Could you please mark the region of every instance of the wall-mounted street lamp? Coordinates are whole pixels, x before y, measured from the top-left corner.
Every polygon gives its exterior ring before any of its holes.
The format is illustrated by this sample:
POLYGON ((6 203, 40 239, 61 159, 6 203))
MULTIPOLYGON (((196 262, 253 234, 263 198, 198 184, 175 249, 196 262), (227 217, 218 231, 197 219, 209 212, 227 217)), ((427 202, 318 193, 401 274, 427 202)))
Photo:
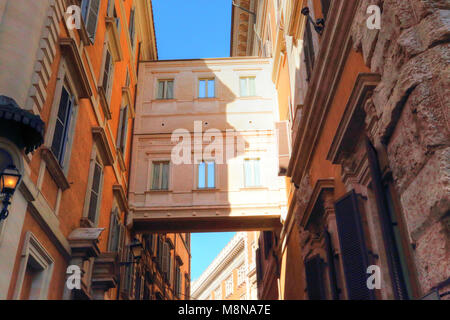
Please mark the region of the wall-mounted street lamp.
POLYGON ((9 213, 8 208, 11 203, 10 201, 15 191, 21 180, 22 176, 18 170, 14 165, 10 165, 3 170, 0 174, 0 193, 5 196, 2 201, 3 207, 0 213, 0 221, 6 219, 9 213))
POLYGON ((309 7, 304 7, 301 11, 302 14, 307 17, 308 21, 314 26, 314 28, 319 35, 322 35, 323 31, 325 27, 325 20, 322 18, 316 20, 316 22, 312 19, 310 15, 310 11, 309 7))
POLYGON ((132 253, 133 257, 133 261, 131 261, 121 262, 121 265, 129 265, 137 263, 139 263, 140 259, 141 259, 143 250, 143 246, 141 242, 136 238, 134 238, 132 242, 129 245, 129 247, 132 253))

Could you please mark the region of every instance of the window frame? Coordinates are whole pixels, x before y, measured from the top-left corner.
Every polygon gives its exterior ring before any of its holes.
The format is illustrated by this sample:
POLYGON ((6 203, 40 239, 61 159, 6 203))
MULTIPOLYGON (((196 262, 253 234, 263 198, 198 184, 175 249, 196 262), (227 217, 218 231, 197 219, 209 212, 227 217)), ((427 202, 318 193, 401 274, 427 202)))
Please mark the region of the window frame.
POLYGON ((148 190, 153 191, 169 191, 171 187, 170 179, 171 175, 171 160, 162 159, 160 160, 153 160, 151 161, 149 178, 149 185, 148 190), (167 182, 167 189, 162 189, 163 180, 162 178, 163 166, 160 164, 164 164, 165 163, 169 164, 168 165, 167 182), (159 179, 158 188, 153 188, 154 172, 154 167, 156 164, 160 165, 159 176, 159 179))
POLYGON ((249 75, 247 76, 240 76, 239 79, 239 97, 244 98, 255 97, 257 96, 256 89, 256 75, 249 75), (245 95, 243 94, 242 89, 241 82, 244 78, 246 81, 246 89, 247 91, 245 95), (254 90, 253 94, 251 94, 250 85, 250 79, 254 79, 254 90))
POLYGON ((217 189, 217 177, 216 172, 217 172, 216 168, 216 164, 214 160, 201 160, 196 166, 196 189, 199 190, 212 190, 217 189), (209 178, 208 172, 209 174, 208 166, 209 162, 214 164, 214 183, 213 187, 209 187, 208 184, 208 176, 209 178), (200 187, 200 165, 204 163, 205 165, 205 182, 204 180, 205 185, 204 187, 200 187))
POLYGON ((101 5, 101 0, 98 0, 99 3, 98 5, 98 9, 96 14, 95 29, 93 30, 93 34, 89 34, 88 26, 91 17, 90 14, 92 2, 97 0, 82 0, 81 3, 81 14, 84 25, 90 41, 92 45, 95 41, 97 31, 101 5))
POLYGON ((211 99, 216 98, 216 78, 214 77, 205 77, 203 78, 199 78, 198 81, 198 98, 201 99, 211 99), (208 87, 209 85, 209 81, 213 81, 214 88, 213 95, 211 96, 209 96, 209 91, 208 87), (200 84, 203 80, 205 83, 205 88, 204 86, 205 93, 204 91, 204 95, 202 98, 201 95, 200 88, 201 88, 200 84))
POLYGON ((173 79, 157 79, 156 86, 156 100, 173 100, 175 96, 175 79, 171 78, 173 79), (172 96, 170 97, 168 97, 168 85, 166 85, 170 82, 172 82, 172 96), (161 97, 159 94, 160 91, 159 88, 160 83, 163 83, 163 92, 161 97))
POLYGON ((262 180, 261 177, 261 158, 257 157, 247 157, 245 158, 244 159, 243 167, 244 173, 244 188, 259 188, 263 186, 262 180), (254 182, 254 184, 248 184, 248 182, 246 178, 246 162, 249 161, 257 161, 259 166, 259 176, 258 181, 259 179, 259 184, 256 184, 256 179, 255 171, 253 166, 249 166, 251 167, 251 173, 252 179, 254 182))

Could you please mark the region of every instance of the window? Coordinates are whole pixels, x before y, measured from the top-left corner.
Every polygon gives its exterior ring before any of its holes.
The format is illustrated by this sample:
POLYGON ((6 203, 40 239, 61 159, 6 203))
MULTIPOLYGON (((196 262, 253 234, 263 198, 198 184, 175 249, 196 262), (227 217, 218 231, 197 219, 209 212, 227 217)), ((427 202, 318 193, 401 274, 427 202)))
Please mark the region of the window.
POLYGON ((121 109, 120 114, 119 126, 118 130, 117 139, 117 148, 121 151, 124 156, 126 152, 126 151, 128 136, 128 106, 125 106, 125 107, 121 109))
POLYGON ((158 86, 157 99, 173 99, 174 97, 174 81, 172 80, 158 80, 158 86))
POLYGON ((177 265, 176 272, 176 277, 175 290, 175 294, 178 298, 179 297, 181 296, 181 292, 182 286, 181 287, 182 280, 182 276, 179 265, 178 267, 177 265))
POLYGON ((95 226, 97 222, 98 214, 101 200, 101 190, 103 182, 103 168, 97 159, 94 164, 94 167, 92 175, 92 179, 89 198, 88 218, 95 226))
POLYGON ((184 299, 186 300, 190 300, 190 289, 189 276, 186 272, 184 278, 185 279, 184 284, 185 290, 185 294, 184 299))
POLYGON ((213 161, 203 161, 199 163, 198 168, 198 188, 201 189, 211 188, 215 188, 215 162, 213 161))
POLYGON ((27 231, 25 238, 23 252, 24 253, 21 257, 17 281, 13 297, 14 300, 43 300, 48 298, 49 285, 52 275, 54 261, 46 249, 30 231, 27 231))
POLYGON ((312 73, 315 61, 315 55, 313 41, 312 34, 311 25, 307 20, 306 24, 304 38, 303 45, 304 43, 304 58, 306 69, 305 67, 307 74, 307 79, 305 79, 309 82, 312 76, 312 73))
POLYGON ((260 159, 246 159, 244 162, 245 182, 245 186, 248 187, 257 187, 261 185, 260 178, 260 159))
POLYGON ((244 264, 240 266, 238 270, 238 285, 240 285, 245 282, 245 277, 246 271, 245 264, 244 264))
POLYGON ((112 89, 112 80, 113 66, 113 62, 111 54, 109 50, 110 49, 106 49, 106 53, 105 60, 103 76, 102 83, 102 87, 104 91, 104 93, 108 101, 109 101, 111 89, 112 89))
POLYGON ((53 137, 51 149, 56 158, 61 166, 63 168, 66 149, 68 144, 70 128, 71 120, 73 116, 74 108, 74 96, 72 96, 66 86, 63 86, 62 89, 59 106, 53 137))
POLYGON ((233 277, 232 275, 226 280, 225 285, 225 292, 226 296, 228 296, 232 294, 233 292, 233 277))
POLYGON ((94 43, 97 26, 98 17, 100 5, 100 0, 83 0, 81 5, 81 9, 82 17, 86 27, 86 30, 91 41, 92 43, 93 41, 94 43))
POLYGON ((241 77, 240 80, 240 96, 243 97, 255 96, 256 94, 256 78, 254 77, 241 77))
POLYGON ((116 252, 120 253, 122 251, 125 233, 124 231, 124 227, 121 223, 120 218, 119 209, 116 207, 112 212, 111 216, 109 233, 108 250, 110 252, 116 252))
POLYGON ((326 19, 328 14, 331 3, 330 4, 331 0, 321 0, 322 10, 324 18, 325 19, 326 19))
POLYGON ((214 299, 217 300, 222 300, 222 290, 220 285, 215 291, 214 294, 214 299))
POLYGON ((215 97, 215 80, 213 79, 200 79, 199 82, 199 98, 211 98, 215 97))
POLYGON ((168 190, 169 172, 169 163, 168 161, 164 161, 162 162, 154 162, 153 164, 152 177, 152 185, 151 189, 154 190, 168 190))
POLYGON ((135 40, 134 42, 135 36, 135 9, 132 9, 130 13, 129 26, 129 32, 132 48, 134 48, 135 40))

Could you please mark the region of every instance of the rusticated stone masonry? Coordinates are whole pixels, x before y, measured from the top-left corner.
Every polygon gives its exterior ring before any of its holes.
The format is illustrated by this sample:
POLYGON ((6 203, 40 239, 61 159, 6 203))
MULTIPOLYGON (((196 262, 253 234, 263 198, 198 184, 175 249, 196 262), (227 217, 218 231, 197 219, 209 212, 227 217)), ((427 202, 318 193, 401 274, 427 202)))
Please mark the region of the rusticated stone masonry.
POLYGON ((423 293, 449 279, 450 275, 450 100, 450 0, 361 0, 352 31, 355 49, 362 51, 366 63, 372 71, 380 74, 382 78, 372 97, 378 118, 377 129, 373 139, 387 147, 389 163, 400 199, 411 242, 414 249, 416 266, 423 293), (373 4, 377 5, 382 9, 381 30, 369 30, 366 25, 367 7, 373 4))

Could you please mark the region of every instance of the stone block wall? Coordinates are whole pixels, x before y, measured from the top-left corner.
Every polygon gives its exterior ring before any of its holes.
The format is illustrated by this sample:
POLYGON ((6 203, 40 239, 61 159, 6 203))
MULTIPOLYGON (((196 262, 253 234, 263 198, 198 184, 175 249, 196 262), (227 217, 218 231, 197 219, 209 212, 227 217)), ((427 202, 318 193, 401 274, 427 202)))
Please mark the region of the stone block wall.
POLYGON ((450 2, 446 0, 361 0, 352 29, 352 36, 355 49, 362 51, 366 65, 383 77, 374 93, 373 98, 378 120, 377 129, 373 140, 384 145, 387 151, 389 163, 400 199, 411 244, 413 248, 419 283, 424 294, 450 277, 450 96, 450 2), (369 16, 366 12, 368 5, 377 4, 381 9, 381 30, 369 30, 365 22, 369 16))

